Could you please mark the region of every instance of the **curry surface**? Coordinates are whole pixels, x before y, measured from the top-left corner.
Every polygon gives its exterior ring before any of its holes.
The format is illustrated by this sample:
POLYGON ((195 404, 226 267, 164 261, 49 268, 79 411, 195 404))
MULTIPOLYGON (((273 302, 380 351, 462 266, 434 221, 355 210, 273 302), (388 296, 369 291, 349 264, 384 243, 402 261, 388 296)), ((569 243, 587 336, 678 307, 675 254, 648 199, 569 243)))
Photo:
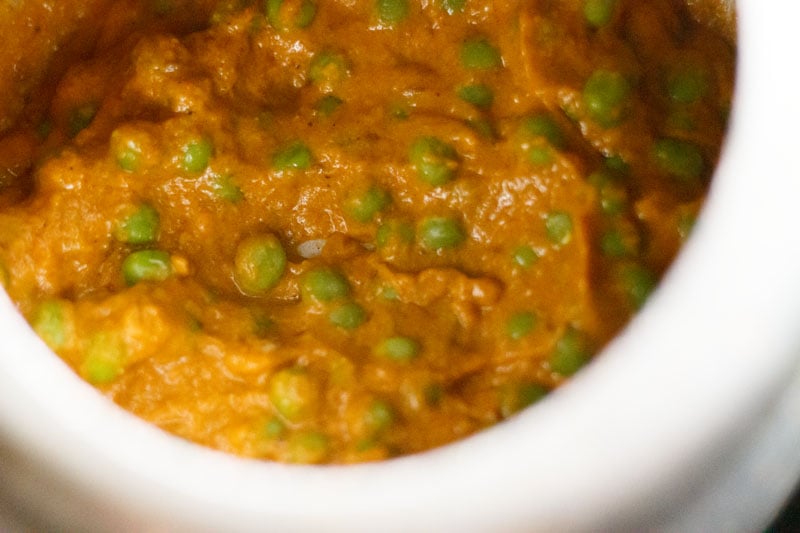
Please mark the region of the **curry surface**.
POLYGON ((516 413, 568 379, 629 320, 675 255, 702 202, 722 139, 731 95, 735 49, 724 37, 698 23, 680 2, 664 0, 607 2, 490 0, 272 1, 264 2, 59 2, 59 9, 37 9, 33 2, 5 3, 0 32, 29 38, 8 41, 2 52, 18 74, 0 100, 0 273, 6 289, 39 334, 75 371, 124 408, 180 437, 239 455, 293 462, 358 462, 417 452, 462 438, 516 413))

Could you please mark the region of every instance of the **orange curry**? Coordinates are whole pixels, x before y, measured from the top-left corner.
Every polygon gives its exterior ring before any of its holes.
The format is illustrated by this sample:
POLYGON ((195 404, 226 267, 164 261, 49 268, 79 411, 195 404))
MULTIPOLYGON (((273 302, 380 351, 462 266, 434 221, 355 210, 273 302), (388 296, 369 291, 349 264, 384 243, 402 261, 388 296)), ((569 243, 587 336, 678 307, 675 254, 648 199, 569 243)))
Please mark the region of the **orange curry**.
POLYGON ((732 91, 735 45, 708 17, 676 0, 301 0, 151 1, 69 0, 56 3, 6 2, 0 9, 1 63, 14 65, 0 85, 0 280, 34 329, 65 362, 115 403, 177 436, 242 456, 303 463, 369 461, 424 450, 459 439, 511 416, 569 379, 625 324, 642 304, 686 237, 703 200, 723 136, 732 91))

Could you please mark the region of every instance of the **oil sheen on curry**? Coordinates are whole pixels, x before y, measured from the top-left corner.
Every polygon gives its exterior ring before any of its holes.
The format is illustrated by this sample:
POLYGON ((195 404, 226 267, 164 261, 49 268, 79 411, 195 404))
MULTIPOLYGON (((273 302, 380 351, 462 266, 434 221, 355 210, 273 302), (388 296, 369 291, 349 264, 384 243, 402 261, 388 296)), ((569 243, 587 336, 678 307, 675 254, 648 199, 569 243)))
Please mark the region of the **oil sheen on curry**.
POLYGON ((28 36, 5 41, 4 57, 14 62, 14 89, 0 95, 0 259, 3 285, 37 333, 74 371, 121 407, 179 437, 241 456, 296 463, 353 463, 414 453, 457 440, 510 417, 570 379, 620 330, 644 302, 691 229, 717 159, 731 99, 735 45, 694 7, 673 0, 318 0, 113 2, 93 0, 37 9, 33 2, 6 2, 2 33, 28 36))

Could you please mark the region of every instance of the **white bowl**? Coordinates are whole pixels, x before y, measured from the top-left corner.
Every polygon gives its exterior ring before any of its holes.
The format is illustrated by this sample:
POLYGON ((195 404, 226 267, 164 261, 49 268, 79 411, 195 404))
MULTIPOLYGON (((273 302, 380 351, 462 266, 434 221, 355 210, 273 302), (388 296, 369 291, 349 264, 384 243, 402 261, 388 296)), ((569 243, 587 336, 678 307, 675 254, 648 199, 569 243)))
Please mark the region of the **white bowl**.
POLYGON ((794 129, 800 120, 795 54, 800 50, 800 6, 777 0, 740 0, 738 79, 731 128, 709 198, 693 236, 642 313, 586 370, 535 408, 467 440, 429 453, 379 463, 344 467, 298 467, 243 460, 196 446, 165 434, 112 405, 72 373, 38 340, 4 295, 0 297, 0 499, 28 527, 118 531, 383 530, 538 531, 587 530, 750 531, 765 526, 800 475, 800 356, 800 147, 794 129))

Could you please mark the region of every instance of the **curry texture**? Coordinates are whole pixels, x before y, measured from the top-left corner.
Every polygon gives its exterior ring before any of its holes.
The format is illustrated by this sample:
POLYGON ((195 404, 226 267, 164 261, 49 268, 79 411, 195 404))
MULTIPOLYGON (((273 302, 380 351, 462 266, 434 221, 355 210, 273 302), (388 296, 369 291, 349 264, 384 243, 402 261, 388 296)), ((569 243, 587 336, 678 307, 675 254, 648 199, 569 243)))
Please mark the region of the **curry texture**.
POLYGON ((303 463, 368 461, 425 450, 466 436, 512 415, 566 381, 612 338, 641 306, 686 237, 703 200, 720 148, 731 98, 735 48, 678 1, 414 0, 287 0, 207 2, 94 2, 5 3, 0 29, 5 42, 0 59, 17 66, 0 87, 0 272, 6 290, 39 335, 74 370, 117 404, 177 436, 242 456, 303 463))

